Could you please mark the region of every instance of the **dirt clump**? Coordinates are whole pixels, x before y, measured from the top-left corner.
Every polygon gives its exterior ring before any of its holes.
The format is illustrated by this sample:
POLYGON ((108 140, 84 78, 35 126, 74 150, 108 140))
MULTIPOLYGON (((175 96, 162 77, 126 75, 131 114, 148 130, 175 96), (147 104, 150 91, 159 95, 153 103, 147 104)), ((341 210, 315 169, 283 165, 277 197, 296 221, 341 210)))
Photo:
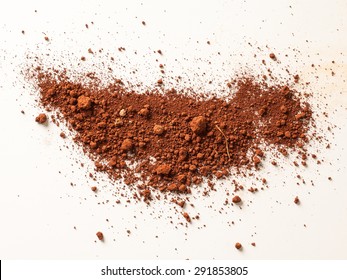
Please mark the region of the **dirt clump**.
POLYGON ((165 128, 163 126, 159 125, 154 125, 153 130, 153 132, 157 135, 161 135, 165 132, 165 128))
POLYGON ((40 124, 42 124, 46 123, 47 119, 47 115, 43 113, 42 113, 38 115, 35 119, 36 122, 40 124))
POLYGON ((190 123, 190 127, 193 132, 198 135, 201 135, 205 133, 206 131, 207 126, 207 122, 205 118, 206 117, 200 116, 196 117, 194 117, 190 123))
POLYGON ((96 170, 107 173, 114 180, 122 178, 128 186, 136 186, 141 196, 148 199, 150 194, 147 189, 180 193, 190 193, 190 188, 206 180, 220 179, 229 176, 231 169, 259 169, 267 151, 260 148, 261 144, 284 153, 291 149, 303 149, 309 140, 308 133, 309 125, 312 118, 312 112, 308 103, 302 101, 298 93, 288 85, 270 85, 251 77, 242 77, 227 83, 232 92, 227 99, 214 96, 180 94, 174 89, 161 89, 163 94, 158 94, 158 88, 141 93, 128 88, 119 80, 102 87, 96 82, 85 83, 73 81, 64 73, 45 71, 40 68, 36 72, 35 82, 39 88, 40 103, 45 109, 57 113, 57 119, 64 121, 74 133, 74 141, 79 144, 95 163, 96 170))
POLYGON ((91 99, 88 97, 81 95, 83 96, 79 96, 77 100, 78 108, 83 109, 90 109, 90 108, 92 104, 91 99))
POLYGON ((121 150, 126 151, 128 151, 132 149, 133 147, 133 141, 130 139, 128 138, 124 140, 121 145, 121 150))
POLYGON ((159 165, 156 169, 156 173, 159 175, 169 175, 171 171, 171 166, 167 164, 161 164, 163 165, 159 165))
POLYGON ((240 197, 239 196, 235 196, 232 198, 232 202, 235 203, 240 203, 242 201, 240 197))
POLYGON ((104 239, 104 236, 102 232, 100 232, 100 231, 96 233, 97 238, 101 241, 105 240, 104 239))

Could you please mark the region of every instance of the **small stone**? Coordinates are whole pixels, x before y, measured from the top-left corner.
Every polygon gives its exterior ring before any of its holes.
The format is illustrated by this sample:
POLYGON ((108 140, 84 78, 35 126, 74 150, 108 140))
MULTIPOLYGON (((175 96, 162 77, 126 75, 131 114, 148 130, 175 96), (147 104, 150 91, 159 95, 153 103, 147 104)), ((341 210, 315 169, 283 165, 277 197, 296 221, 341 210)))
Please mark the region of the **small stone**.
POLYGON ((148 117, 150 112, 148 108, 145 108, 141 109, 138 113, 139 115, 144 117, 148 117))
POLYGON ((83 96, 78 97, 77 103, 78 107, 78 108, 83 109, 89 109, 91 107, 92 103, 90 98, 86 96, 81 95, 83 96))
POLYGON ((128 138, 123 141, 121 146, 121 150, 126 151, 128 151, 132 149, 133 147, 133 143, 131 139, 128 138))
POLYGON ((201 135, 205 133, 206 131, 207 126, 207 122, 204 116, 199 116, 194 118, 193 119, 190 123, 190 127, 193 132, 198 135, 201 135))
POLYGON ((157 135, 161 135, 165 132, 165 128, 163 126, 159 125, 154 125, 153 130, 153 132, 157 135))
POLYGON ((121 109, 119 113, 119 114, 121 117, 125 117, 127 113, 128 112, 124 109, 121 109))
POLYGON ((171 166, 167 164, 161 164, 163 165, 159 165, 156 169, 156 173, 159 175, 169 175, 171 171, 171 166))

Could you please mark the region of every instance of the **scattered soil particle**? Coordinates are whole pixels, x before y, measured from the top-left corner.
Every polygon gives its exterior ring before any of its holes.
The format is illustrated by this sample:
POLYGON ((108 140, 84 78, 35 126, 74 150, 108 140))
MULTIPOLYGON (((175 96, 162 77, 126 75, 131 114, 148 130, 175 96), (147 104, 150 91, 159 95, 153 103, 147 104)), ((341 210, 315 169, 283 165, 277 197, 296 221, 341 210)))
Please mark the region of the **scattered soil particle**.
POLYGON ((97 191, 97 187, 96 186, 92 186, 91 189, 94 193, 95 192, 97 191))
POLYGON ((297 74, 293 76, 295 84, 296 83, 298 83, 300 78, 298 74, 297 74))
POLYGON ((35 119, 36 122, 40 124, 42 124, 46 123, 47 119, 47 115, 43 113, 42 113, 38 115, 35 119))
POLYGON ((277 59, 275 54, 274 53, 270 53, 269 56, 272 60, 276 60, 277 59))
POLYGON ((258 156, 254 156, 253 159, 253 161, 256 166, 261 163, 261 161, 259 157, 258 156))
POLYGON ((156 82, 160 85, 164 84, 163 83, 163 80, 161 79, 160 79, 156 82))
POLYGON ((96 235, 100 241, 103 241, 104 240, 104 236, 102 232, 100 232, 100 231, 96 233, 96 235))
POLYGON ((191 223, 191 219, 189 214, 186 212, 185 212, 182 214, 184 218, 185 218, 188 223, 191 223))
POLYGON ((253 242, 250 244, 254 247, 257 245, 255 244, 257 243, 253 242))
POLYGON ((92 104, 91 99, 88 97, 82 95, 78 97, 77 102, 78 108, 87 110, 88 108, 89 110, 92 104))
POLYGON ((294 200, 295 205, 296 204, 300 204, 300 200, 297 195, 294 200))
POLYGON ((239 196, 235 196, 232 198, 232 202, 235 203, 240 203, 242 201, 240 197, 239 196))
POLYGON ((235 242, 235 247, 237 250, 241 250, 242 248, 242 244, 238 242, 236 244, 235 242))

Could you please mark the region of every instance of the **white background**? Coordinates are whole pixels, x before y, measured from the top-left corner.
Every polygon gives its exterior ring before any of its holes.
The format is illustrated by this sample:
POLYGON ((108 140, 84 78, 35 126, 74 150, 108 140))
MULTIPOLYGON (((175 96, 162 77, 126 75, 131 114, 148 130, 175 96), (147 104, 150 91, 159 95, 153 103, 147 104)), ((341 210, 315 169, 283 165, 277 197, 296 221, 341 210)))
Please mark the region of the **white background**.
MULTIPOLYGON (((347 220, 346 151, 347 88, 345 80, 347 75, 346 54, 347 46, 346 17, 347 1, 269 1, 142 1, 14 1, 3 3, 0 12, 0 128, 0 165, 0 258, 15 259, 242 259, 347 259, 347 220), (36 115, 42 111, 37 105, 37 94, 19 72, 30 64, 26 56, 35 54, 41 57, 46 65, 60 64, 71 65, 78 71, 91 68, 101 75, 106 75, 106 67, 102 66, 103 61, 110 63, 107 53, 115 57, 114 75, 125 80, 150 86, 160 77, 158 64, 163 63, 169 76, 182 75, 183 82, 208 91, 222 92, 225 81, 241 71, 248 70, 255 74, 262 73, 269 67, 282 79, 286 78, 286 67, 293 73, 299 73, 302 83, 311 83, 304 89, 313 93, 312 107, 317 111, 326 111, 330 118, 316 117, 319 133, 329 139, 332 149, 326 150, 324 142, 309 149, 325 162, 319 166, 312 160, 308 161, 309 167, 297 169, 292 165, 292 160, 279 160, 279 168, 266 163, 260 175, 267 178, 270 188, 255 195, 247 192, 241 194, 244 201, 242 209, 229 205, 224 207, 226 189, 234 189, 230 180, 216 186, 218 191, 203 199, 196 189, 190 200, 196 207, 187 206, 186 211, 193 216, 199 213, 200 219, 187 227, 178 224, 185 221, 170 202, 156 201, 150 205, 121 202, 120 206, 114 203, 119 197, 112 191, 120 186, 110 182, 100 174, 96 183, 88 177, 94 166, 69 137, 63 141, 58 134, 67 129, 51 124, 40 127, 34 120, 36 115), (87 48, 104 50, 102 54, 88 57, 87 48), (271 62, 267 55, 275 51, 281 64, 271 62), (105 242, 96 241, 95 233, 100 230, 105 234, 105 242), (307 185, 298 184, 297 173, 306 179, 307 185), (244 251, 237 251, 234 247, 235 242, 242 242, 244 251), (100 189, 96 197, 89 189, 94 185, 100 189), (292 203, 297 194, 302 202, 299 206, 292 203), (159 49, 165 54, 161 57, 153 52, 159 49), (79 59, 83 54, 88 60, 82 64, 79 59), (118 53, 118 47, 126 47, 126 52, 118 53), (329 121, 333 133, 325 131, 329 121), (262 66, 261 59, 267 60, 268 67, 262 66), (50 38, 50 43, 43 40, 46 35, 50 38), (138 75, 130 74, 137 68, 138 75), (250 242, 256 242, 256 247, 251 247, 250 242), (310 180, 316 185, 311 187, 310 180)), ((251 187, 253 180, 238 180, 251 187)))

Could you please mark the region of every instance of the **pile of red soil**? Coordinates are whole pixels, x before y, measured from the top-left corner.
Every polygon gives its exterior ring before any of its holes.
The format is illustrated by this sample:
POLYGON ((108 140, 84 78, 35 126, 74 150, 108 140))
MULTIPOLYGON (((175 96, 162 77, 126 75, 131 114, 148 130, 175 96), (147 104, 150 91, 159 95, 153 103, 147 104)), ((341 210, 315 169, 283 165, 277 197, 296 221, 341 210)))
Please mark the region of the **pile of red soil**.
POLYGON ((107 172, 111 178, 116 179, 123 177, 126 184, 136 185, 145 199, 150 199, 152 189, 171 192, 190 193, 190 186, 200 184, 203 179, 222 178, 229 175, 230 169, 258 169, 265 155, 263 150, 259 148, 262 144, 271 145, 285 156, 291 148, 302 148, 308 140, 307 133, 312 114, 309 104, 301 102, 299 95, 287 85, 270 86, 264 81, 258 82, 253 78, 241 78, 226 85, 230 88, 230 96, 225 99, 196 94, 193 96, 177 93, 175 89, 167 90, 154 89, 144 92, 137 92, 128 88, 119 80, 102 88, 98 87, 96 82, 89 84, 74 82, 61 73, 48 72, 37 68, 37 81, 40 92, 40 103, 49 111, 56 109, 58 118, 66 122, 71 130, 76 132, 74 141, 83 146, 84 150, 95 162, 97 170, 107 172))

